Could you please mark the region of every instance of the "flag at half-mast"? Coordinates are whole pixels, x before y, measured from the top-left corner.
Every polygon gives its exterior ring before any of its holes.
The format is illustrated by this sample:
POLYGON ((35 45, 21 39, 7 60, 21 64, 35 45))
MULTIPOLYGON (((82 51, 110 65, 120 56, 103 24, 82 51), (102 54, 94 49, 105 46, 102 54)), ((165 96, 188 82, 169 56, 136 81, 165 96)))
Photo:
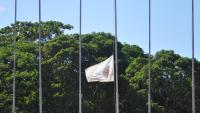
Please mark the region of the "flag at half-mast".
POLYGON ((85 70, 86 77, 88 82, 113 82, 114 80, 114 60, 113 55, 111 56, 107 59, 106 60, 95 65, 91 66, 86 69, 85 70))

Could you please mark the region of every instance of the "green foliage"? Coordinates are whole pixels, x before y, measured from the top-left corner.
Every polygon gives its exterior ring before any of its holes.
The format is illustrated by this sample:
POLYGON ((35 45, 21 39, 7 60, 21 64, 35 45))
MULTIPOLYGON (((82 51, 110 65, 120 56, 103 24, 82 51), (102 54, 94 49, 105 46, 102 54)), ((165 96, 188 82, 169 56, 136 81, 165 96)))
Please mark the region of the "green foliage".
MULTIPOLYGON (((52 21, 42 22, 42 65, 43 107, 44 113, 78 113, 78 50, 79 52, 78 43, 79 34, 65 34, 67 30, 74 28, 70 25, 66 25, 60 22, 52 21)), ((151 57, 152 91, 152 113, 191 113, 191 59, 182 57, 174 53, 174 51, 161 50, 155 54, 157 55, 151 57)), ((37 113, 39 108, 38 107, 38 29, 38 23, 24 22, 17 22, 16 26, 17 30, 17 56, 16 89, 16 113, 37 113)), ((113 45, 114 36, 109 33, 94 33, 82 35, 82 80, 83 102, 83 113, 115 113, 114 88, 114 83, 87 83, 84 72, 87 67, 102 61, 112 55, 114 50, 113 45)), ((119 65, 119 83, 120 105, 120 113, 147 113, 147 99, 148 63, 148 59, 141 48, 137 45, 123 44, 118 41, 119 65)), ((12 105, 12 86, 13 52, 13 36, 12 29, 13 25, 0 29, 0 113, 10 113, 12 105)), ((196 69, 195 73, 197 81, 200 80, 199 74, 200 72, 199 63, 196 59, 195 63, 196 69)), ((200 96, 200 82, 196 83, 196 94, 200 96)), ((197 95, 197 105, 200 105, 200 99, 197 95)))

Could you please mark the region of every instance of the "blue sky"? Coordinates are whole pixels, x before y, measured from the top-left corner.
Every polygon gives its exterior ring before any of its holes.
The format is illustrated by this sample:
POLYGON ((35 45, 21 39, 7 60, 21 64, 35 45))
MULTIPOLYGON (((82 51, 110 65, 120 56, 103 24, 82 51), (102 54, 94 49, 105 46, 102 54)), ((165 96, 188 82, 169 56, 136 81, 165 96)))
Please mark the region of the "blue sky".
MULTIPOLYGON (((191 57, 191 0, 152 0, 152 54, 162 49, 173 50, 177 53, 183 56, 191 57)), ((138 45, 143 48, 146 53, 148 50, 148 0, 117 0, 118 4, 118 35, 119 41, 138 45)), ((83 33, 100 32, 102 31, 114 33, 114 15, 113 0, 83 0, 83 33)), ((79 27, 79 0, 42 0, 42 21, 53 20, 60 21, 64 23, 73 25, 75 28, 67 33, 78 33, 79 27)), ((18 21, 38 21, 38 0, 18 0, 18 21)), ((14 0, 0 0, 0 28, 1 28, 13 22, 14 18, 14 0)), ((200 0, 195 0, 195 54, 196 58, 200 59, 200 5, 200 0)))

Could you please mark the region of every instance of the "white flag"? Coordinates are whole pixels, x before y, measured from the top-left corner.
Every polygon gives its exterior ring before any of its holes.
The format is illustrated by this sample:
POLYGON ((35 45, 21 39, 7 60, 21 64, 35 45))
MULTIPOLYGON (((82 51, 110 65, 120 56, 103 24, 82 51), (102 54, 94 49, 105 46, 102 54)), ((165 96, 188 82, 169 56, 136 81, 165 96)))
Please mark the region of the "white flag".
POLYGON ((85 68, 86 77, 88 82, 113 82, 114 80, 114 60, 113 55, 104 61, 98 64, 91 66, 86 69, 85 68))

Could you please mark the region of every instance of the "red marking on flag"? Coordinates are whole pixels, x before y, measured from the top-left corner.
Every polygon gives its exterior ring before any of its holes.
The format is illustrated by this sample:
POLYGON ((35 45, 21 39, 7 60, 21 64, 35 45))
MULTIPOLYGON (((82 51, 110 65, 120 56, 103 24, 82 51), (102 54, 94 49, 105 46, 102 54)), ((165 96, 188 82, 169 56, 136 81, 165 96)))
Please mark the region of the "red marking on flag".
POLYGON ((103 71, 103 76, 106 78, 108 78, 109 72, 109 66, 106 66, 103 71))

